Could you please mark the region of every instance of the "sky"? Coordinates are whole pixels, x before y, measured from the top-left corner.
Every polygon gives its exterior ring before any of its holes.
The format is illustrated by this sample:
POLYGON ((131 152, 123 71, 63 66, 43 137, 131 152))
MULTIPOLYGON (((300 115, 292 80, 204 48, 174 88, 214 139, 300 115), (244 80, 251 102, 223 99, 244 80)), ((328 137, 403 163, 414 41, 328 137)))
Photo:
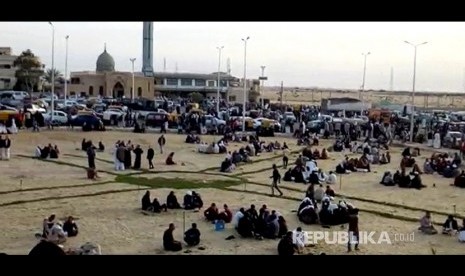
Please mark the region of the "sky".
MULTIPOLYGON (((177 72, 210 73, 218 71, 219 57, 218 46, 224 46, 221 55, 221 71, 226 71, 229 57, 232 76, 244 77, 244 56, 246 56, 246 78, 256 78, 261 75, 261 66, 265 66, 266 86, 280 86, 281 80, 286 87, 310 87, 352 89, 361 89, 363 78, 365 53, 370 52, 366 59, 365 89, 391 89, 391 67, 393 90, 411 91, 413 87, 414 55, 415 48, 404 41, 408 41, 413 44, 428 43, 417 47, 415 91, 465 92, 465 22, 154 22, 154 68, 156 72, 163 72, 166 59, 166 72, 177 72), (246 47, 242 39, 250 36, 246 47)), ((60 72, 65 72, 66 38, 68 34, 68 72, 95 70, 97 57, 102 53, 106 42, 108 52, 114 57, 117 71, 131 71, 130 58, 136 58, 135 70, 140 72, 142 65, 142 22, 53 22, 55 29, 55 66, 60 72)), ((50 69, 52 61, 52 29, 48 22, 0 22, 0 47, 12 47, 14 55, 30 48, 50 69)))

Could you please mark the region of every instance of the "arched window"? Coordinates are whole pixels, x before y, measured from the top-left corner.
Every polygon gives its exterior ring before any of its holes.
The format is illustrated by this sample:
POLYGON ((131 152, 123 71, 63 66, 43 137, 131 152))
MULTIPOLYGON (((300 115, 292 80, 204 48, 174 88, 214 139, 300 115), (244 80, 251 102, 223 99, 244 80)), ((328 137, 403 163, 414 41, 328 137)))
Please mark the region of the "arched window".
POLYGON ((142 88, 140 87, 138 87, 138 97, 142 97, 142 88))
POLYGON ((93 86, 89 86, 89 96, 93 96, 93 86))
POLYGON ((100 86, 99 89, 99 94, 100 96, 104 96, 104 90, 103 86, 100 86))

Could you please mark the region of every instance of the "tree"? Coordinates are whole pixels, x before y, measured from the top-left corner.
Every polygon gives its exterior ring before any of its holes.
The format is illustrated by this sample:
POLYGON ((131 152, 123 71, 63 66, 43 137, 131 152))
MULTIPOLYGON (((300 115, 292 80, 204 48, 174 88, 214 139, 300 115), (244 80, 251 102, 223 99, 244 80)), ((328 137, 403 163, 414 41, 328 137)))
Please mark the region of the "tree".
POLYGON ((15 89, 21 90, 25 90, 28 92, 33 92, 34 88, 36 88, 40 80, 40 78, 44 73, 40 59, 32 53, 33 52, 29 49, 22 52, 16 59, 13 64, 17 69, 16 73, 17 83, 15 89))
POLYGON ((203 101, 204 97, 201 93, 195 92, 194 92, 190 94, 190 96, 193 102, 197 103, 201 103, 203 101))
POLYGON ((52 83, 52 75, 55 75, 54 76, 54 81, 57 82, 63 77, 63 75, 59 70, 55 69, 47 69, 45 74, 44 77, 45 81, 50 84, 52 83), (53 74, 52 73, 53 71, 53 74))
POLYGON ((257 91, 253 89, 252 88, 249 92, 249 101, 252 102, 256 102, 258 98, 260 95, 261 94, 257 91))

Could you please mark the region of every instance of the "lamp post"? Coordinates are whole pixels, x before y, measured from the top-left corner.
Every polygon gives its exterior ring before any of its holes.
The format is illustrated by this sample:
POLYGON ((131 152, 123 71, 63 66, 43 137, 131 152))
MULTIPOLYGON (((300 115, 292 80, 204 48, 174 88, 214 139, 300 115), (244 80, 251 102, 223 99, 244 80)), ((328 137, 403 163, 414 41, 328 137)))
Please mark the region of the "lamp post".
POLYGON ((218 70, 217 77, 217 104, 216 102, 217 108, 217 117, 220 111, 220 104, 219 106, 220 98, 220 74, 221 56, 221 52, 224 47, 225 46, 220 46, 222 47, 217 47, 217 48, 219 52, 218 70))
POLYGON ((65 105, 66 107, 67 95, 67 81, 68 63, 68 43, 69 35, 68 35, 65 37, 66 41, 66 46, 65 63, 65 75, 64 92, 64 97, 65 105))
POLYGON ((51 81, 51 122, 53 122, 54 116, 54 97, 55 95, 54 90, 55 78, 54 59, 54 45, 55 29, 53 24, 51 23, 53 22, 48 22, 50 25, 52 29, 52 56, 51 81))
POLYGON ((413 134, 414 126, 414 110, 415 110, 414 106, 415 92, 416 72, 416 61, 417 51, 417 47, 421 45, 427 44, 429 42, 425 42, 418 44, 413 44, 407 41, 403 41, 406 43, 414 47, 414 59, 413 78, 413 84, 411 98, 411 111, 410 130, 410 142, 414 142, 413 141, 414 132, 413 134))
POLYGON ((134 88, 135 83, 134 68, 134 63, 136 59, 137 58, 130 58, 130 60, 132 64, 132 89, 131 98, 131 102, 134 102, 135 96, 134 97, 135 93, 134 95, 135 86, 134 88))
POLYGON ((264 91, 264 82, 266 78, 264 73, 266 66, 261 66, 262 74, 260 80, 261 78, 261 85, 262 89, 261 94, 261 106, 263 110, 264 107, 264 103, 263 94, 262 94, 264 91))
POLYGON ((243 99, 243 111, 242 113, 243 117, 242 131, 245 132, 245 128, 246 124, 245 120, 246 104, 247 90, 246 71, 247 52, 247 41, 251 38, 248 36, 247 38, 243 38, 242 40, 244 43, 244 89, 243 94, 244 92, 243 99))
POLYGON ((364 105, 365 102, 364 101, 363 95, 365 90, 365 84, 366 74, 366 70, 367 56, 371 54, 372 53, 368 52, 366 53, 362 53, 362 54, 364 57, 364 63, 363 76, 361 90, 359 94, 359 100, 363 101, 362 102, 361 116, 364 115, 362 114, 365 106, 364 105))

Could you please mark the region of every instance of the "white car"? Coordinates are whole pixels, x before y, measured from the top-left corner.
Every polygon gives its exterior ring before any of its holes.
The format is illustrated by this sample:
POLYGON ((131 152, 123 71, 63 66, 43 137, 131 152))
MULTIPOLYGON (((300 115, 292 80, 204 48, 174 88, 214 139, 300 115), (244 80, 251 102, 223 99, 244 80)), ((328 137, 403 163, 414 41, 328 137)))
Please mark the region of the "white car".
MULTIPOLYGON (((270 119, 259 117, 261 118, 257 118, 253 120, 253 128, 256 129, 256 128, 261 126, 262 125, 262 121, 265 119, 266 120, 272 120, 272 119, 270 119)), ((274 121, 274 126, 275 130, 277 130, 281 129, 281 125, 278 121, 274 120, 272 121, 274 121)))
MULTIPOLYGON (((57 110, 53 111, 53 121, 52 123, 60 125, 66 125, 68 122, 68 117, 66 113, 62 111, 55 111, 57 110)), ((48 113, 43 114, 44 120, 46 121, 50 121, 51 119, 51 111, 46 112, 48 113)))
POLYGON ((126 113, 121 109, 113 108, 109 108, 103 112, 103 123, 105 124, 116 125, 120 117, 122 116, 126 113))
POLYGON ((35 114, 36 112, 45 113, 46 113, 46 109, 38 106, 39 105, 33 104, 28 106, 31 106, 27 108, 27 111, 32 112, 30 113, 35 114))

